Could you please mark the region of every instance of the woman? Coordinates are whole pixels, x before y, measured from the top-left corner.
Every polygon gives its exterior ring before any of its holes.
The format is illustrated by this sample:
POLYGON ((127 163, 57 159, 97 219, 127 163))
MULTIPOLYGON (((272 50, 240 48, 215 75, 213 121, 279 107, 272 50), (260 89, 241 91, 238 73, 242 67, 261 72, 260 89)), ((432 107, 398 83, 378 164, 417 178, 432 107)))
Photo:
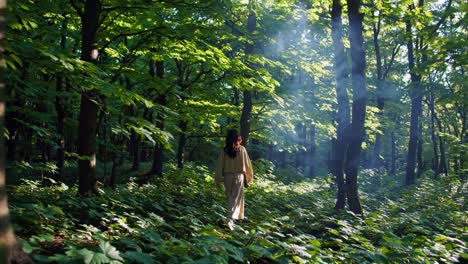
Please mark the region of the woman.
POLYGON ((242 139, 236 130, 229 130, 226 139, 226 144, 223 150, 219 156, 216 169, 215 180, 217 186, 219 187, 223 181, 225 188, 225 193, 227 198, 228 220, 227 224, 229 229, 233 230, 235 220, 240 220, 244 219, 244 186, 245 182, 250 183, 253 178, 253 172, 251 162, 245 148, 241 145, 242 139))

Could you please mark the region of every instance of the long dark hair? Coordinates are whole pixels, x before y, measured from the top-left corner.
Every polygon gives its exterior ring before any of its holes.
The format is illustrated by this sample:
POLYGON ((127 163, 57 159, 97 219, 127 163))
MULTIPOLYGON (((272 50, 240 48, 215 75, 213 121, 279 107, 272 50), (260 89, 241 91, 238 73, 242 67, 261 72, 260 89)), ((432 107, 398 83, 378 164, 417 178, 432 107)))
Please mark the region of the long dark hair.
POLYGON ((236 129, 232 129, 228 131, 226 138, 226 144, 224 148, 224 152, 231 158, 235 158, 238 152, 240 152, 240 147, 241 137, 238 133, 236 129))

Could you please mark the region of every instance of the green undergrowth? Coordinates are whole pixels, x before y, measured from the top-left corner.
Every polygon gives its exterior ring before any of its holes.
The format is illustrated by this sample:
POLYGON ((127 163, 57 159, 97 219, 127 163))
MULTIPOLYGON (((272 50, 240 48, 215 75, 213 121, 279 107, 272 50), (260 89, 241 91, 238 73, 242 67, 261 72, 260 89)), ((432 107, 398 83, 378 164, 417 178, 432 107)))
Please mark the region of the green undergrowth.
POLYGON ((246 191, 246 221, 237 225, 235 230, 231 232, 224 225, 225 208, 224 193, 214 187, 212 172, 207 167, 187 164, 183 170, 172 169, 164 178, 157 178, 140 187, 135 178, 113 190, 103 188, 99 196, 84 198, 77 196, 76 188, 60 183, 45 187, 34 181, 28 180, 10 190, 9 196, 12 219, 16 232, 23 240, 23 247, 36 263, 319 263, 453 263, 467 261, 467 209, 465 204, 466 190, 462 184, 448 177, 438 181, 422 178, 417 185, 399 190, 397 184, 391 184, 382 175, 377 182, 375 174, 365 172, 360 176, 361 186, 361 197, 365 212, 364 219, 349 212, 336 213, 333 209, 335 194, 329 180, 319 177, 313 180, 283 180, 290 177, 283 171, 280 175, 259 164, 255 181, 246 191))

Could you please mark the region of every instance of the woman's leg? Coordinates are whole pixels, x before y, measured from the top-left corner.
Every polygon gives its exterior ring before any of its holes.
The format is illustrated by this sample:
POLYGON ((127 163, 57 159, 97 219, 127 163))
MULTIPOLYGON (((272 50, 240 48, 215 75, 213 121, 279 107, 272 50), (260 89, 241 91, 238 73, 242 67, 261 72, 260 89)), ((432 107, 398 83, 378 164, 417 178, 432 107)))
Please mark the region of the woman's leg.
POLYGON ((227 206, 228 212, 228 218, 233 220, 244 219, 244 192, 243 183, 244 179, 243 174, 239 173, 229 173, 224 176, 225 192, 227 198, 228 208, 227 206))

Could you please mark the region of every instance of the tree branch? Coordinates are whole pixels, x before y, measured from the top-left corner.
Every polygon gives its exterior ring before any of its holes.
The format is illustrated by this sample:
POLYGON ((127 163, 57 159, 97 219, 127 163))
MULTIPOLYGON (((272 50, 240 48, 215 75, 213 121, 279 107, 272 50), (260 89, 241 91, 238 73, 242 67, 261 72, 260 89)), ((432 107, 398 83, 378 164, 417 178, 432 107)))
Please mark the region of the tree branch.
POLYGON ((70 3, 72 6, 76 11, 81 18, 83 16, 83 12, 81 8, 77 6, 76 2, 74 1, 76 0, 70 0, 70 3))
POLYGON ((447 4, 446 8, 443 15, 440 20, 435 26, 432 32, 431 32, 430 36, 436 33, 436 32, 439 28, 445 21, 447 18, 449 14, 449 10, 451 6, 452 2, 452 0, 449 0, 447 4))
POLYGON ((395 45, 392 51, 392 55, 390 61, 385 69, 383 76, 383 79, 386 79, 391 68, 394 62, 395 58, 398 53, 401 46, 401 44, 399 43, 396 45, 395 45))
POLYGON ((102 50, 103 50, 108 47, 111 43, 121 37, 133 36, 138 35, 155 31, 160 29, 163 27, 157 27, 155 28, 150 29, 134 32, 126 33, 122 33, 118 35, 117 35, 112 38, 106 43, 105 43, 101 49, 102 50))

